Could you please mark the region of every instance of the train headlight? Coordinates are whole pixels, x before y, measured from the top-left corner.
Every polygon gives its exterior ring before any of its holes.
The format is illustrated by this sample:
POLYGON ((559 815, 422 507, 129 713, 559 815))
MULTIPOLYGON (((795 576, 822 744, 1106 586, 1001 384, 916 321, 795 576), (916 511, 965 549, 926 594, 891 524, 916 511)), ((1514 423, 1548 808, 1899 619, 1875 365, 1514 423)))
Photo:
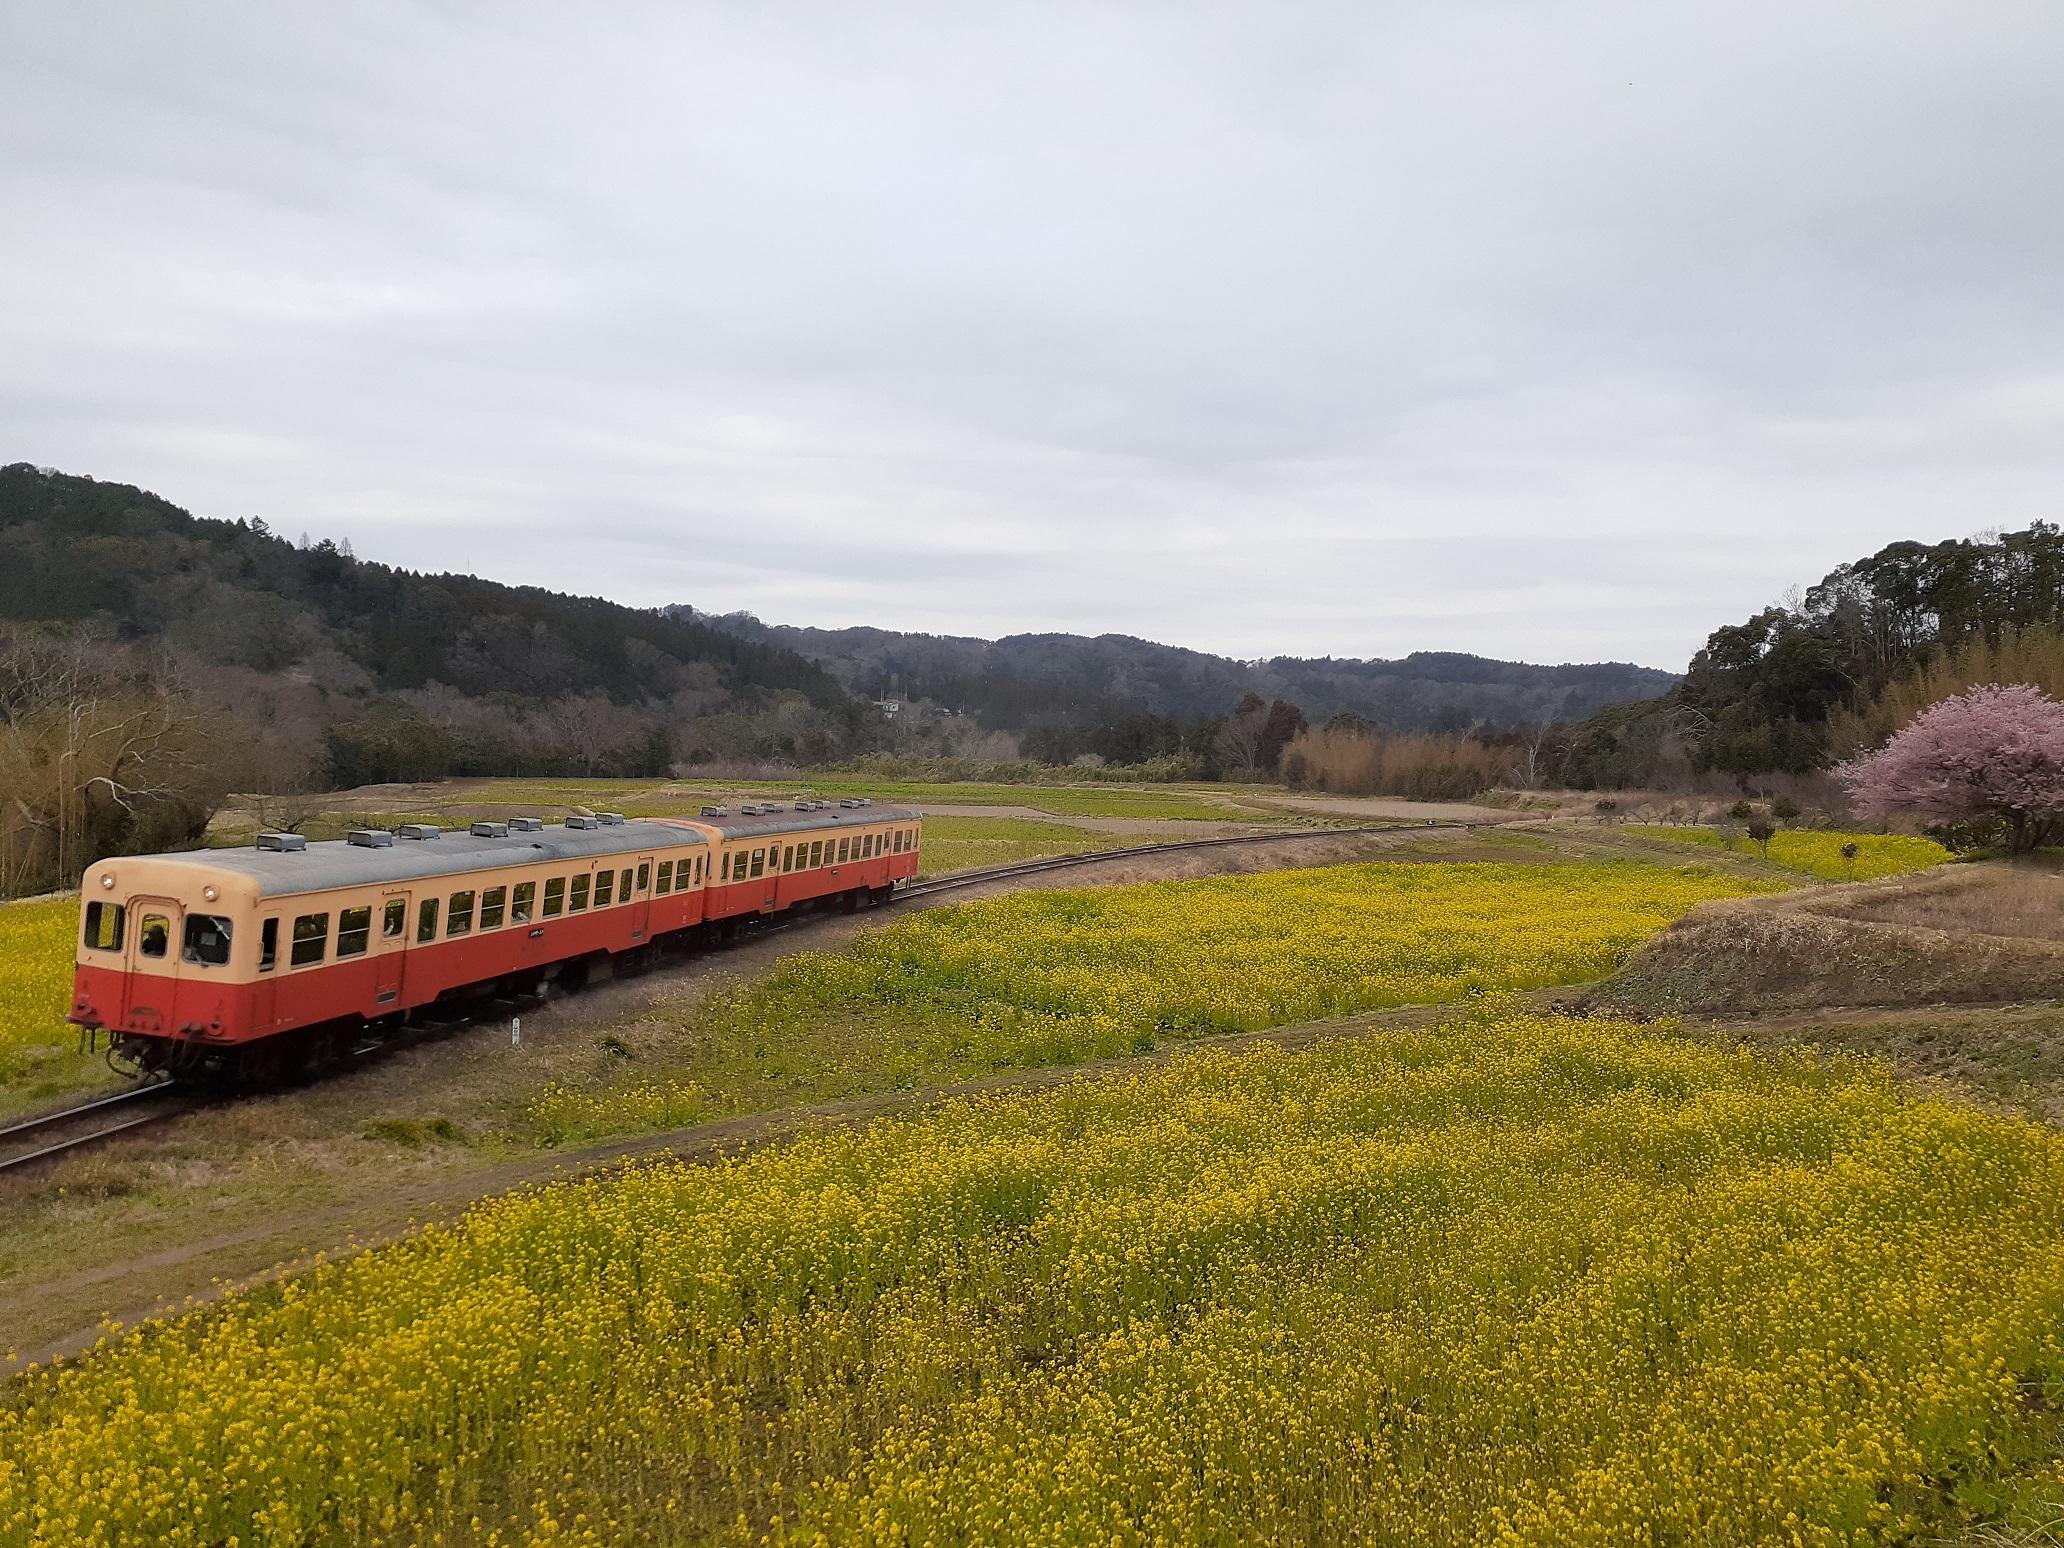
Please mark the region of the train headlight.
POLYGON ((112 874, 104 874, 100 879, 101 886, 105 889, 112 889, 115 884, 115 880, 112 874))
POLYGON ((212 902, 218 897, 218 891, 216 887, 210 885, 203 888, 203 895, 205 899, 212 902))

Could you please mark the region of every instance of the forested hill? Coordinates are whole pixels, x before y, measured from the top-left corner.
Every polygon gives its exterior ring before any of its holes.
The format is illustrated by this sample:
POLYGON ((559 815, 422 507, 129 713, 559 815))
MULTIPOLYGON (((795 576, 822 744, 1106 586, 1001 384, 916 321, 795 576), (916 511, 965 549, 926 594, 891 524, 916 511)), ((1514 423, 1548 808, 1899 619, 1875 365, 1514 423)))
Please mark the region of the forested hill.
POLYGON ((126 638, 173 635, 218 662, 279 671, 327 647, 362 668, 378 691, 409 689, 439 681, 468 693, 542 696, 596 690, 624 699, 648 697, 658 674, 706 663, 727 687, 794 690, 827 707, 847 697, 822 669, 791 652, 665 613, 461 575, 425 575, 353 558, 326 540, 301 549, 256 523, 202 519, 133 486, 53 473, 18 464, 0 469, 0 618, 50 622, 100 622, 126 638))
POLYGON ((258 522, 205 520, 136 487, 13 464, 0 469, 0 625, 86 628, 129 647, 161 647, 204 692, 211 685, 269 717, 268 731, 299 741, 340 780, 572 767, 664 775, 684 724, 706 731, 711 755, 835 756, 863 748, 874 715, 821 667, 788 650, 665 612, 454 574, 420 574, 358 559, 328 540, 297 547, 258 522))
POLYGON ((1608 704, 1650 698, 1678 680, 1669 672, 1620 663, 1538 666, 1449 653, 1416 653, 1397 660, 1279 658, 1251 663, 1120 635, 1027 634, 989 640, 856 628, 829 630, 767 625, 747 613, 703 619, 751 640, 787 647, 824 664, 855 692, 870 698, 892 695, 935 702, 974 716, 988 726, 1020 732, 1059 720, 1085 726, 1141 714, 1187 719, 1223 713, 1248 695, 1296 704, 1311 721, 1349 714, 1389 729, 1413 730, 1537 724, 1586 716, 1608 704))

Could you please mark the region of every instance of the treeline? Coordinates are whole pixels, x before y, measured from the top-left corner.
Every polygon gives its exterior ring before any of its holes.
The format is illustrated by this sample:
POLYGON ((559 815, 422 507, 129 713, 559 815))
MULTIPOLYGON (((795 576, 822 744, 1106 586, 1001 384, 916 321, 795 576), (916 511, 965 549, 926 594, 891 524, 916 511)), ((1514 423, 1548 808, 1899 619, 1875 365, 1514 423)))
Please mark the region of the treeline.
POLYGON ((1675 785, 1694 775, 1721 774, 1749 783, 1764 775, 1807 775, 1887 733, 1928 701, 1934 685, 1986 672, 1978 681, 2019 681, 2064 621, 2064 535, 2054 523, 2036 523, 2025 530, 1933 544, 1903 542, 1836 570, 1795 600, 1713 633, 1679 685, 1654 700, 1606 709, 1567 728, 1562 782, 1585 789, 1675 785))

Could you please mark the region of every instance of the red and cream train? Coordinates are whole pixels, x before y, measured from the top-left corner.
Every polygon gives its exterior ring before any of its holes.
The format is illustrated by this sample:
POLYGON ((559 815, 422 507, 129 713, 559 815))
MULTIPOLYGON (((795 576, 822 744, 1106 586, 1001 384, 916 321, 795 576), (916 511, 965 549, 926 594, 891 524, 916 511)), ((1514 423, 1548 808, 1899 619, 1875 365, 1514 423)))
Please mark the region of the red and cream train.
POLYGON ((734 932, 742 923, 807 908, 881 902, 917 871, 922 823, 915 812, 851 801, 708 807, 698 819, 626 819, 615 815, 475 824, 469 833, 418 825, 355 832, 344 841, 309 843, 294 835, 262 834, 254 848, 104 859, 86 872, 71 1021, 109 1034, 112 1051, 139 1067, 261 1077, 318 1060, 369 1031, 396 1026, 432 1003, 576 982, 667 943, 734 932))

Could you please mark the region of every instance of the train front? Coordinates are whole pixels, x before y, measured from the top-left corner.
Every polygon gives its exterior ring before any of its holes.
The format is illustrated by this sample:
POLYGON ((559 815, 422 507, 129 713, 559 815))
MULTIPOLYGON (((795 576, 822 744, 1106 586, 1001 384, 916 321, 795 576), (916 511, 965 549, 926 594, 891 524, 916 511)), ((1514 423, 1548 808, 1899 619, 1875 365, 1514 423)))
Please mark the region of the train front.
POLYGON ((251 879, 210 864, 204 854, 188 856, 116 857, 94 863, 83 877, 74 987, 68 1019, 95 1034, 108 1033, 109 1047, 128 1061, 149 1071, 202 1063, 258 1033, 255 1003, 259 942, 252 924, 257 892, 251 879))

